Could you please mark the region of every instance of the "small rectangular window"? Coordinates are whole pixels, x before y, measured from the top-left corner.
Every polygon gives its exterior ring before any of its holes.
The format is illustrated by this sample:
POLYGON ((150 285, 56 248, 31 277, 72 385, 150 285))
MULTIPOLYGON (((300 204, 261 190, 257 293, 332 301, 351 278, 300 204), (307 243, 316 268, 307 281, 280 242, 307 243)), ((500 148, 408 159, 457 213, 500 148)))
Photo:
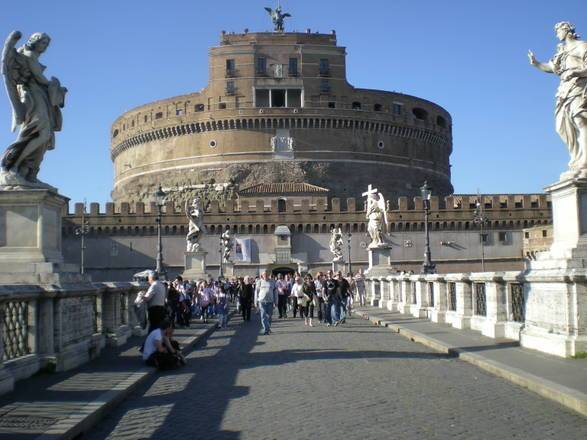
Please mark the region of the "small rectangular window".
POLYGON ((393 114, 396 115, 401 115, 403 112, 403 105, 398 103, 394 103, 393 106, 393 114))
POLYGON ((256 89, 255 94, 255 103, 257 108, 260 108, 269 107, 269 90, 265 89, 256 89))
POLYGON ((499 241, 503 243, 508 242, 508 236, 507 232, 503 231, 499 232, 499 241))
POLYGON ((219 109, 226 109, 227 105, 226 107, 226 103, 222 103, 224 102, 218 104, 218 106, 219 109))
POLYGON ((527 239, 531 238, 530 237, 530 233, 528 232, 524 232, 524 237, 527 239))
POLYGON ((195 112, 201 112, 205 110, 205 105, 203 104, 196 104, 194 108, 195 112))
POLYGON ((548 230, 542 230, 542 237, 544 237, 544 238, 548 236, 547 231, 548 230))
POLYGON ((287 92, 287 106, 293 108, 297 108, 302 107, 301 90, 302 89, 288 89, 287 92))
POLYGON ((145 115, 144 117, 144 121, 145 123, 148 122, 148 115, 145 115))
POLYGON ((228 80, 226 83, 226 94, 229 95, 234 95, 236 91, 235 84, 236 83, 232 80, 228 80))
POLYGON ((155 115, 155 119, 161 119, 163 117, 163 113, 161 112, 157 112, 155 115))
POLYGON ((319 72, 321 76, 328 76, 330 73, 329 64, 329 60, 325 58, 321 58, 320 60, 319 67, 319 72))
POLYGON ((330 84, 328 79, 321 79, 320 86, 320 92, 323 93, 330 93, 330 84))
POLYGON ((258 74, 265 75, 266 73, 266 58, 264 57, 259 57, 257 58, 256 67, 256 73, 258 74))
POLYGON ((328 102, 328 108, 336 108, 336 103, 332 101, 328 102))
POLYGON ((235 75, 236 70, 235 69, 235 60, 233 59, 227 59, 226 62, 226 75, 227 77, 231 77, 235 75))
POLYGON ((183 115, 184 111, 183 109, 179 108, 177 108, 176 111, 176 116, 180 116, 183 115))
POLYGON ((488 234, 486 233, 482 233, 484 234, 480 234, 480 242, 484 243, 482 244, 487 244, 489 240, 488 234))
POLYGON ((296 58, 289 58, 289 63, 288 72, 289 76, 298 76, 298 59, 296 58))

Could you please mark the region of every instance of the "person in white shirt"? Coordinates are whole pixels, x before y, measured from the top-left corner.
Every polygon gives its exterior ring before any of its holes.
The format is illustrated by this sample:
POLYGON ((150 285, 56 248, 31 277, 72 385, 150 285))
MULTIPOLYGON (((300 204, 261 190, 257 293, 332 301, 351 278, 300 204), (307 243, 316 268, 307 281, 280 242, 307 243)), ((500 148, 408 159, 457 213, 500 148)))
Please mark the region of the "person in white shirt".
POLYGON ((145 342, 143 353, 143 359, 147 365, 155 367, 161 370, 173 369, 186 364, 185 360, 177 342, 172 339, 173 329, 169 320, 163 320, 160 325, 160 328, 154 329, 148 336, 145 342))
POLYGON ((166 313, 165 303, 167 292, 165 285, 160 281, 158 279, 158 274, 154 271, 150 271, 148 278, 148 282, 150 285, 146 293, 143 297, 143 301, 147 302, 148 308, 149 330, 149 334, 154 330, 159 328, 162 321, 166 318, 167 312, 166 313))
POLYGON ((270 279, 267 272, 263 272, 260 280, 256 283, 255 292, 255 302, 260 312, 261 324, 265 336, 271 333, 271 318, 274 306, 278 299, 277 289, 274 281, 270 279))

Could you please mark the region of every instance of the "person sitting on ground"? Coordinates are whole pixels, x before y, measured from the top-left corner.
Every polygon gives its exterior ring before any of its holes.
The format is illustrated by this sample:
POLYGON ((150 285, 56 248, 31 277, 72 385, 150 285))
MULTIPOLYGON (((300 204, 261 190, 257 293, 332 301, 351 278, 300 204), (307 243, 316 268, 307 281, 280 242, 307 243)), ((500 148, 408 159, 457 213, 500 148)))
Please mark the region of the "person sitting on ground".
POLYGON ((143 355, 143 359, 147 365, 155 367, 160 370, 166 370, 173 369, 186 364, 185 358, 181 352, 179 345, 176 341, 172 339, 173 332, 173 328, 170 321, 166 319, 161 322, 160 327, 152 331, 148 336, 144 346, 143 355))

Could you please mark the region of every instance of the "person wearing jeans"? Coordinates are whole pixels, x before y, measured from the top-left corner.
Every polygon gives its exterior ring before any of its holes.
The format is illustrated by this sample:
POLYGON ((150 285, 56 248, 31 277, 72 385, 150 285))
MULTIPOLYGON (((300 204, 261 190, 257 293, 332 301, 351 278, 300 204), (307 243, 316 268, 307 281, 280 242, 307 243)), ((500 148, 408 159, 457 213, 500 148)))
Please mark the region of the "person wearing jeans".
POLYGON ((261 323, 264 335, 267 335, 271 333, 271 318, 274 306, 278 299, 277 289, 274 281, 270 279, 267 272, 263 272, 260 279, 257 283, 255 289, 255 304, 257 304, 260 312, 261 323))

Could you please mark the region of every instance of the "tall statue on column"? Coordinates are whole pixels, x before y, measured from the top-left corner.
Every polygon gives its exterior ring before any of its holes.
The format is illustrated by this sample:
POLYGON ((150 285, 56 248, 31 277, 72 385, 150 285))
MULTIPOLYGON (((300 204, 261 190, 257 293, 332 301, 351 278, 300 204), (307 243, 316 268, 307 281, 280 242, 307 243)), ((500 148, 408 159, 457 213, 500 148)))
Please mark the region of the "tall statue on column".
POLYGON ((388 224, 386 208, 386 204, 383 195, 376 189, 372 188, 372 185, 369 185, 368 190, 364 193, 362 195, 367 197, 366 217, 368 221, 367 229, 371 239, 371 242, 368 247, 371 248, 389 247, 390 245, 385 229, 388 224))
POLYGON ((199 241, 204 233, 203 218, 204 213, 200 203, 200 198, 197 197, 193 199, 191 206, 190 206, 188 201, 185 202, 185 212, 189 222, 188 225, 188 231, 186 238, 187 252, 197 252, 200 247, 199 241))
POLYGON ((56 77, 47 78, 44 73, 46 67, 39 62, 39 58, 50 44, 50 37, 44 33, 34 33, 22 47, 15 49, 16 44, 23 35, 17 31, 10 33, 5 42, 2 55, 2 71, 6 88, 13 110, 12 130, 19 128, 18 139, 6 149, 1 160, 0 186, 49 187, 38 181, 37 177, 45 152, 55 148, 55 132, 62 129, 62 117, 60 109, 64 107, 65 96, 67 89, 61 86, 59 81, 56 77))
POLYGON ((343 256, 343 247, 344 243, 342 237, 342 231, 340 227, 334 227, 331 231, 331 237, 329 245, 330 250, 333 255, 332 262, 338 262, 343 261, 344 257, 343 256))
POLYGON ((540 63, 531 51, 527 52, 531 65, 546 73, 553 73, 560 77, 560 82, 556 96, 555 117, 557 131, 563 141, 567 145, 570 155, 569 170, 576 171, 587 169, 587 43, 580 40, 573 25, 568 22, 560 22, 555 25, 556 36, 561 41, 553 58, 547 63, 540 63))
POLYGON ((223 257, 223 262, 228 263, 232 262, 231 259, 231 255, 232 249, 234 242, 232 235, 229 229, 226 229, 221 236, 222 244, 223 248, 222 259, 223 257))

